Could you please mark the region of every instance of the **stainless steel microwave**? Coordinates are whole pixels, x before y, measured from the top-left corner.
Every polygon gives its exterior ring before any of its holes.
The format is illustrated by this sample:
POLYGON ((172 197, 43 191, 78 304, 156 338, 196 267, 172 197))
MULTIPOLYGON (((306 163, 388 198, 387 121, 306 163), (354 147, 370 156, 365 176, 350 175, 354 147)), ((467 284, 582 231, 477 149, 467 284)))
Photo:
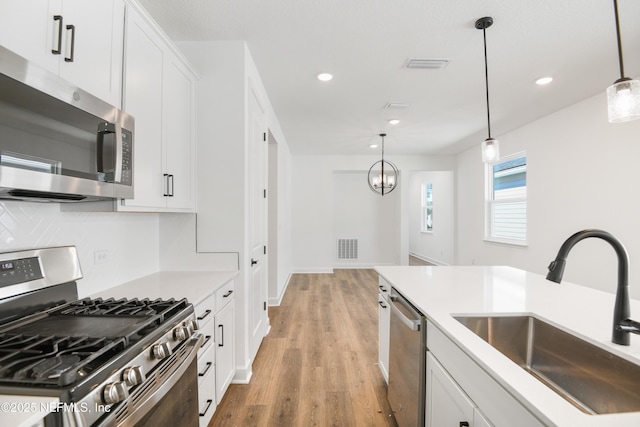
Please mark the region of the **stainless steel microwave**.
POLYGON ((50 72, 0 46, 0 199, 65 202, 92 201, 125 198, 133 198, 133 163, 134 121, 133 117, 88 93, 50 72))

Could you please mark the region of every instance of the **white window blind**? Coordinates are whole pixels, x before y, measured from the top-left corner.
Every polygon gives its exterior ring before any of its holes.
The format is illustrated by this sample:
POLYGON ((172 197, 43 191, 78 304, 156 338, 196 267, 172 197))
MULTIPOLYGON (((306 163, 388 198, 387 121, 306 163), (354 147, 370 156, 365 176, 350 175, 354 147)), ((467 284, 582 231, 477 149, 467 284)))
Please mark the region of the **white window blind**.
POLYGON ((494 164, 487 167, 487 186, 486 193, 487 197, 486 236, 489 240, 493 239, 501 241, 522 243, 526 242, 527 236, 527 182, 526 177, 527 167, 526 156, 523 152, 516 155, 507 157, 494 164))

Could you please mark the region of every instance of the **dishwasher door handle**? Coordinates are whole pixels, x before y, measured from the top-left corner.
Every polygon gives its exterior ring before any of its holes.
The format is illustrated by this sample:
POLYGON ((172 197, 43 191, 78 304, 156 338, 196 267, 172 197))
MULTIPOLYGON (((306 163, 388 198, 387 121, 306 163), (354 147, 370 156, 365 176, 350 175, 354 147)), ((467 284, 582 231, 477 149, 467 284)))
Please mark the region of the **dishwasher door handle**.
POLYGON ((413 331, 420 331, 421 319, 410 319, 403 314, 396 306, 395 302, 393 297, 389 305, 392 311, 402 322, 405 325, 413 331))

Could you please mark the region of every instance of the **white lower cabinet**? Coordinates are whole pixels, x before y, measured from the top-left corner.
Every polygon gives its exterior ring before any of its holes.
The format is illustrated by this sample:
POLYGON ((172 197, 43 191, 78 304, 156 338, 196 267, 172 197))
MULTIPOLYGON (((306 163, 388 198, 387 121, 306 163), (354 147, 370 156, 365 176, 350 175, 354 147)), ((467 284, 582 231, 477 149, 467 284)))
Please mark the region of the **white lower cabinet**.
POLYGON ((198 352, 198 388, 199 410, 199 426, 204 427, 208 425, 224 395, 235 375, 235 370, 234 281, 230 280, 195 306, 196 317, 198 322, 198 331, 205 338, 198 352))
POLYGON ((390 328, 390 309, 388 301, 383 293, 379 293, 378 297, 379 311, 379 365, 387 385, 388 383, 389 359, 390 328))
POLYGON ((216 340, 215 344, 216 360, 215 370, 216 374, 216 387, 217 403, 219 404, 223 396, 230 384, 235 374, 235 364, 234 360, 235 356, 234 321, 234 305, 231 301, 226 306, 216 313, 215 320, 216 340))
POLYGON ((429 351, 427 354, 427 362, 426 370, 427 378, 426 401, 426 427, 452 426, 481 427, 492 426, 482 415, 475 405, 429 351))
MULTIPOLYGON (((215 392, 215 382, 216 378, 213 366, 213 362, 206 362, 202 371, 199 364, 198 402, 199 414, 199 427, 207 427, 217 407, 215 392)), ((214 350, 212 346, 211 351, 211 356, 213 359, 214 350)))
POLYGON ((543 423, 530 412, 439 329, 431 321, 427 322, 426 408, 425 426, 430 427, 451 426, 486 427, 490 426, 501 427, 544 427, 543 423))
POLYGON ((379 293, 378 297, 379 311, 379 365, 387 385, 388 383, 389 361, 390 329, 390 308, 388 299, 391 288, 390 284, 386 280, 379 276, 379 293))

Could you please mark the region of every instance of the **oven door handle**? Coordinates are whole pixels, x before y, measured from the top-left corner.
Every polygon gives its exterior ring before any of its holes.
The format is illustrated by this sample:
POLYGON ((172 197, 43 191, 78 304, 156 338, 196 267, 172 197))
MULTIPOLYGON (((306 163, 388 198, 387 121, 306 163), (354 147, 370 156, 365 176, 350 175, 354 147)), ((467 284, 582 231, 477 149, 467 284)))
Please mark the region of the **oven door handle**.
MULTIPOLYGON (((171 389, 174 385, 178 383, 191 364, 196 358, 198 350, 203 339, 202 333, 195 333, 185 344, 187 353, 178 364, 177 368, 174 371, 161 385, 143 401, 130 408, 131 412, 118 426, 132 426, 146 415, 171 389)), ((116 417, 109 416, 103 422, 95 425, 101 427, 111 427, 116 426, 116 417)), ((115 408, 110 411, 114 414, 119 411, 115 408)), ((176 350, 173 354, 177 354, 182 350, 176 350)))

